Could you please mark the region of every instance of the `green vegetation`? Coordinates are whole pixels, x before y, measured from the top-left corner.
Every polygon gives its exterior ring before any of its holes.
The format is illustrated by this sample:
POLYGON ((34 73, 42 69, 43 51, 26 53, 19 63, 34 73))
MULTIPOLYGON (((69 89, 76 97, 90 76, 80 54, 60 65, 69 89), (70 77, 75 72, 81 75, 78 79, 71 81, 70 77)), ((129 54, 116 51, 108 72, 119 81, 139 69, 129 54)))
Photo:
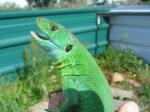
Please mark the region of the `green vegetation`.
POLYGON ((58 3, 53 2, 55 1, 43 0, 44 1, 38 0, 33 0, 35 1, 31 0, 27 0, 29 5, 24 7, 21 7, 17 5, 14 3, 6 3, 2 5, 0 5, 0 10, 1 12, 4 11, 2 12, 7 11, 20 11, 27 10, 42 9, 54 9, 58 8, 56 9, 61 8, 73 8, 86 7, 90 7, 88 6, 87 6, 85 2, 81 1, 83 2, 79 1, 81 2, 71 1, 66 1, 68 0, 58 3))
POLYGON ((14 3, 6 3, 2 5, 0 5, 0 11, 16 11, 23 10, 27 10, 31 9, 31 7, 27 6, 23 8, 22 8, 14 3))
POLYGON ((140 2, 140 5, 149 5, 150 3, 150 1, 148 0, 140 0, 143 2, 140 2))
MULTIPOLYGON (((56 70, 51 64, 45 53, 46 52, 44 52, 37 50, 37 46, 33 42, 31 46, 32 47, 32 51, 30 51, 26 50, 24 53, 25 67, 23 71, 19 71, 17 74, 17 78, 15 82, 9 83, 4 83, 0 85, 0 110, 4 112, 26 112, 28 108, 39 101, 44 99, 44 100, 48 99, 48 93, 60 88, 61 84, 60 79, 59 70, 56 70), (43 55, 38 55, 38 54, 42 54, 43 55), (43 61, 38 61, 38 60, 42 60, 43 61)), ((1 79, 2 81, 2 76, 1 79)))
POLYGON ((122 74, 125 78, 126 79, 122 82, 117 83, 115 84, 111 83, 111 85, 117 87, 129 90, 130 89, 134 90, 136 94, 136 98, 134 100, 139 103, 139 104, 141 108, 141 112, 149 112, 150 108, 150 87, 150 65, 145 62, 141 59, 136 56, 133 51, 129 50, 123 51, 121 52, 112 48, 113 47, 108 47, 107 50, 106 50, 98 57, 97 62, 105 73, 106 77, 108 77, 108 80, 114 72, 118 72, 122 74), (128 79, 133 80, 141 84, 141 86, 139 87, 135 87, 127 81, 130 80, 128 79))
POLYGON ((131 78, 132 75, 135 79, 136 78, 139 79, 140 81, 140 79, 146 77, 147 78, 149 74, 145 73, 144 74, 144 77, 143 76, 143 69, 144 71, 148 71, 150 66, 141 59, 136 56, 133 51, 129 49, 121 52, 119 50, 115 50, 111 47, 108 47, 106 51, 105 49, 105 52, 98 57, 99 61, 98 63, 102 66, 102 68, 115 72, 128 72, 131 78), (137 76, 134 76, 133 75, 134 75, 137 74, 137 76))
MULTIPOLYGON (((93 4, 89 5, 87 5, 87 1, 85 0, 79 1, 81 0, 64 0, 59 2, 61 3, 56 3, 56 0, 26 0, 28 4, 29 5, 25 7, 21 7, 17 5, 14 3, 10 3, 8 2, 3 5, 0 5, 0 11, 12 11, 27 10, 39 9, 43 9, 48 8, 46 9, 55 8, 76 8, 83 7, 96 6, 93 0, 93 4)), ((149 5, 150 3, 150 1, 146 0, 137 1, 137 0, 131 0, 127 2, 119 1, 115 2, 117 1, 115 1, 110 4, 111 3, 104 3, 98 4, 96 5, 104 6, 121 6, 136 5, 149 5)))
MULTIPOLYGON (((31 46, 32 50, 30 51, 26 50, 24 53, 25 66, 24 70, 20 71, 16 73, 17 75, 16 81, 11 83, 7 82, 0 85, 0 110, 4 112, 26 112, 29 107, 42 100, 47 100, 48 98, 48 93, 58 89, 61 88, 60 75, 59 70, 52 66, 51 60, 47 57, 46 53, 38 49, 35 43, 32 43, 31 46)), ((140 83, 142 85, 139 87, 134 87, 126 80, 124 81, 116 84, 112 84, 112 86, 115 86, 126 89, 132 89, 135 91, 136 95, 137 96, 133 99, 137 102, 138 102, 141 108, 141 112, 148 112, 150 109, 150 100, 149 102, 150 96, 150 79, 149 75, 150 71, 150 66, 147 64, 141 59, 135 56, 133 52, 130 50, 125 51, 121 52, 110 47, 108 47, 100 56, 96 58, 97 63, 101 66, 102 69, 105 73, 109 81, 109 77, 115 72, 118 72, 123 74, 125 78, 126 79, 131 79, 136 81, 140 83)), ((4 77, 1 77, 1 81, 2 79, 4 77)))

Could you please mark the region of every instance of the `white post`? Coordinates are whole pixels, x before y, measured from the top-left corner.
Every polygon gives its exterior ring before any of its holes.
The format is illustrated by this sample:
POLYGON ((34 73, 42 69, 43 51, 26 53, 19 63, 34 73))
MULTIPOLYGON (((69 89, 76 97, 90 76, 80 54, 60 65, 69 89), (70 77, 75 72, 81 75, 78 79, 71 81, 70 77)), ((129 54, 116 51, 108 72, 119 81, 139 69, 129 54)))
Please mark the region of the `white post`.
POLYGON ((108 3, 111 4, 112 4, 113 0, 108 0, 108 3))
POLYGON ((86 0, 86 4, 88 5, 93 4, 93 0, 86 0))
POLYGON ((57 4, 59 4, 61 0, 56 0, 57 4))

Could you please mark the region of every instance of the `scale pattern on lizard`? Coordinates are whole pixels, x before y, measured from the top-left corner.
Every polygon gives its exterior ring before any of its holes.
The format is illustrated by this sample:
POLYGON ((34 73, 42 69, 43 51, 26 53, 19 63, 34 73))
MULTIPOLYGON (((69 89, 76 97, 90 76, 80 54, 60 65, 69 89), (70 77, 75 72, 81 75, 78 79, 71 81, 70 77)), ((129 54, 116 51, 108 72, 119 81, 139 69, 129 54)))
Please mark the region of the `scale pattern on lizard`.
POLYGON ((47 52, 58 64, 61 71, 61 76, 63 87, 63 93, 65 97, 65 99, 64 103, 60 106, 59 111, 60 112, 115 112, 113 99, 108 83, 100 69, 93 58, 87 50, 83 46, 75 36, 61 25, 53 21, 49 20, 45 18, 39 17, 36 21, 37 25, 42 32, 48 36, 42 36, 35 32, 31 31, 32 36, 47 52))

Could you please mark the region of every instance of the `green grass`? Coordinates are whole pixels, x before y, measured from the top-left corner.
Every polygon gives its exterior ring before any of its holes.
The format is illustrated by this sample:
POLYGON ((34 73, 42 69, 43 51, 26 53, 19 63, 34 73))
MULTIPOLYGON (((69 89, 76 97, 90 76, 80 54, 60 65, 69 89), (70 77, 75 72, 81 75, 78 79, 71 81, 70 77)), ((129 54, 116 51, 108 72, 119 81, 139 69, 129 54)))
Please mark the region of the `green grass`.
MULTIPOLYGON (((24 55, 25 66, 24 70, 21 70, 16 73, 17 78, 15 82, 10 82, 12 83, 7 82, 0 85, 0 110, 4 112, 26 112, 29 107, 42 100, 44 100, 48 99, 48 93, 58 89, 61 88, 61 84, 60 71, 53 66, 52 65, 50 58, 49 60, 46 53, 38 49, 35 43, 31 43, 31 51, 25 50, 24 55)), ((123 74, 125 78, 129 78, 137 81, 141 83, 142 86, 139 88, 132 87, 126 80, 124 82, 118 83, 113 86, 115 86, 126 89, 133 89, 136 93, 136 97, 134 100, 138 102, 141 108, 142 112, 148 112, 150 109, 150 100, 149 102, 150 96, 150 79, 149 75, 150 71, 150 67, 149 64, 147 64, 141 59, 135 56, 133 52, 130 50, 126 50, 128 51, 121 52, 110 47, 108 47, 96 60, 97 62, 105 73, 107 77, 110 77, 114 72, 118 72, 123 74)), ((1 77, 1 81, 2 79, 4 77, 1 77)))
MULTIPOLYGON (((59 72, 50 62, 51 62, 47 57, 47 56, 44 52, 37 50, 37 46, 33 43, 31 44, 32 50, 30 51, 26 50, 24 53, 25 66, 24 70, 18 71, 16 74, 16 81, 14 82, 9 83, 9 82, 1 84, 0 87, 0 110, 4 112, 26 112, 28 108, 36 103, 41 100, 45 100, 48 99, 48 93, 58 89, 61 88, 61 84, 59 72), (42 54, 43 55, 38 55, 38 54, 42 54)), ((3 80, 3 77, 1 77, 1 80, 3 80)))
POLYGON ((150 71, 150 65, 148 64, 140 58, 137 57, 132 50, 129 49, 121 52, 112 48, 113 47, 108 47, 103 53, 99 55, 98 59, 96 59, 98 64, 99 64, 102 69, 106 74, 104 74, 108 77, 112 77, 110 76, 113 75, 114 72, 118 72, 122 74, 125 78, 125 81, 119 83, 113 84, 111 85, 114 86, 125 89, 132 89, 136 93, 136 97, 134 100, 139 104, 141 108, 141 112, 149 112, 150 108, 150 71), (136 81, 140 83, 141 85, 141 87, 137 88, 133 87, 127 80, 127 79, 131 79, 136 81))

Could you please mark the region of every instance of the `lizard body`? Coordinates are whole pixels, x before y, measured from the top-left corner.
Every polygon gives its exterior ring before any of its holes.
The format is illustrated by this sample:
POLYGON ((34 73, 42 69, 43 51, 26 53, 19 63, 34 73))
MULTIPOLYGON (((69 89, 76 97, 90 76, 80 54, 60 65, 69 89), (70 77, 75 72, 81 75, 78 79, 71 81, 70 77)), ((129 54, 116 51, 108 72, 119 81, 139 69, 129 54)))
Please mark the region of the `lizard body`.
POLYGON ((36 19, 38 20, 36 21, 37 25, 41 31, 45 33, 48 37, 46 38, 32 31, 31 33, 33 38, 46 50, 49 55, 59 63, 59 67, 61 71, 61 75, 63 87, 63 93, 65 97, 65 101, 64 102, 59 109, 59 112, 115 112, 113 100, 111 92, 108 83, 105 78, 99 67, 93 58, 83 45, 79 42, 75 36, 67 30, 61 25, 57 23, 47 19, 41 17, 36 19))

